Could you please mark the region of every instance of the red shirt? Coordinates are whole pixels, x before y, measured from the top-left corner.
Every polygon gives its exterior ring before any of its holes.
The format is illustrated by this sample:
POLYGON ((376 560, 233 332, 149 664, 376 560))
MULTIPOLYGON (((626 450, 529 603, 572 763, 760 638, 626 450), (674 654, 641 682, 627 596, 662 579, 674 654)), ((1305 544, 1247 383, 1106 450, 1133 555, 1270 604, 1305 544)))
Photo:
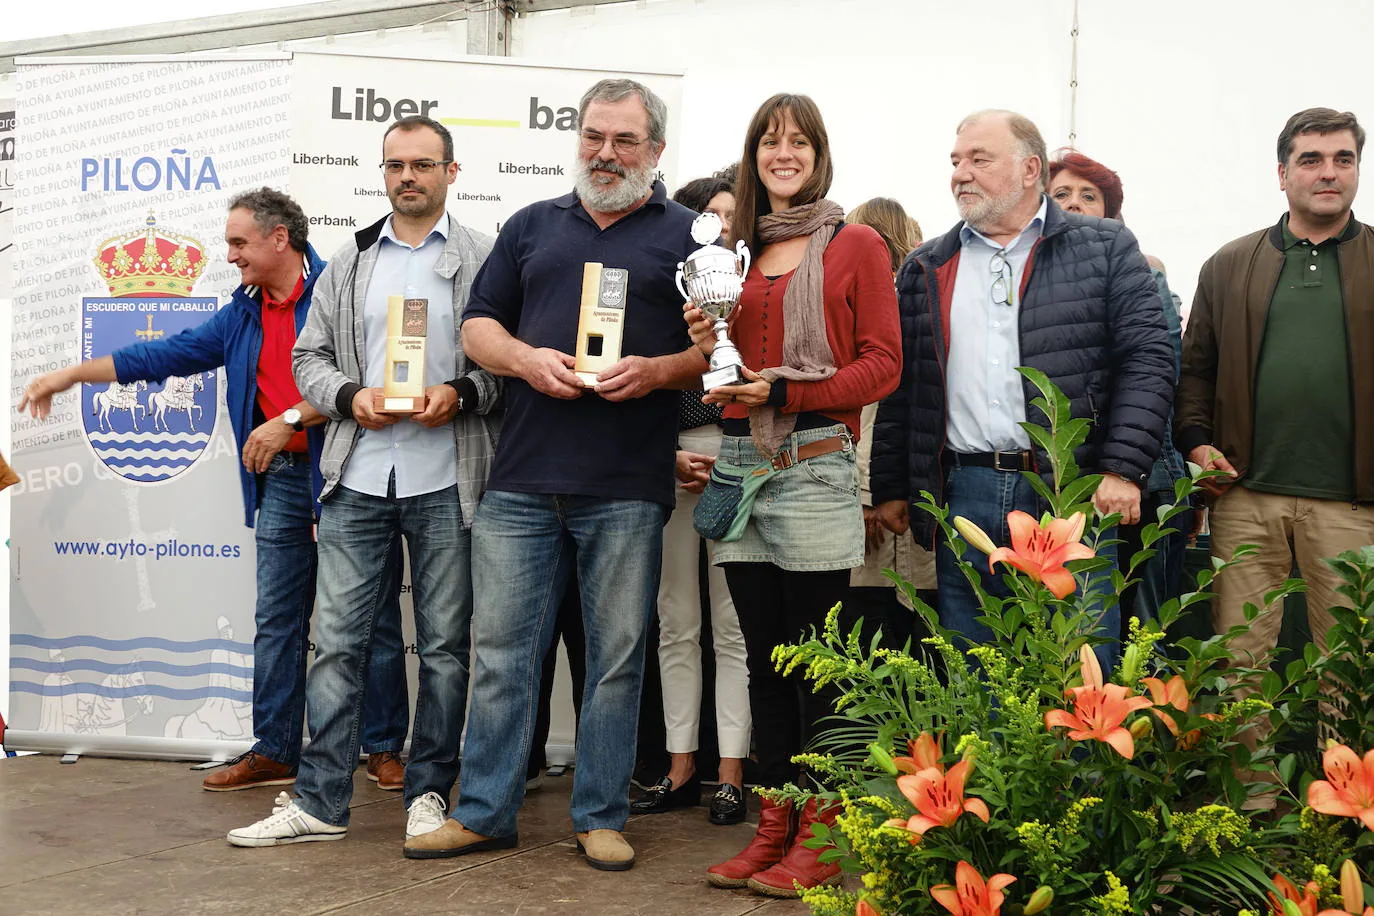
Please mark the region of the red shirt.
MULTIPOLYGON (((262 291, 261 321, 263 329, 263 339, 256 371, 257 393, 257 406, 268 420, 278 417, 288 408, 296 406, 302 399, 292 374, 292 352, 296 339, 294 309, 303 289, 303 274, 287 298, 281 302, 272 301, 264 287, 262 291)), ((296 432, 286 444, 284 451, 304 453, 309 449, 305 432, 296 432)))
MULTIPOLYGON (((861 409, 895 391, 901 376, 901 339, 896 295, 887 247, 872 228, 858 224, 845 224, 823 254, 824 279, 823 294, 827 339, 838 371, 830 378, 818 381, 787 380, 784 413, 818 412, 844 424, 858 441, 861 409)), ((783 297, 794 271, 770 281, 754 266, 748 272, 731 334, 746 366, 756 371, 781 365, 784 338, 783 297)), ((744 418, 749 414, 747 406, 733 402, 724 406, 725 418, 744 418)))

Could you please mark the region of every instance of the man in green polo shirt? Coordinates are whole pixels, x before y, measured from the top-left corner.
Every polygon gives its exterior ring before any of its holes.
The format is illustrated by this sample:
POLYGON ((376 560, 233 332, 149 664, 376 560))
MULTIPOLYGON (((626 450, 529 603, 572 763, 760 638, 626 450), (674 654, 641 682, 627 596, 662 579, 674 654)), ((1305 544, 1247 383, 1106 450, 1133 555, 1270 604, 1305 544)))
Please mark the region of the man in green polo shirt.
POLYGON ((1332 617, 1329 608, 1350 602, 1336 591, 1339 577, 1320 560, 1374 542, 1374 229, 1355 220, 1350 207, 1358 189, 1360 158, 1366 135, 1353 114, 1315 107, 1292 115, 1278 138, 1278 175, 1289 211, 1273 226, 1228 243, 1203 265, 1183 344, 1182 371, 1176 406, 1177 442, 1193 463, 1228 476, 1210 479, 1212 553, 1229 559, 1240 544, 1258 544, 1260 551, 1218 576, 1213 615, 1217 633, 1246 623, 1242 607, 1249 601, 1264 609, 1232 647, 1242 665, 1259 662, 1276 647, 1283 605, 1264 608, 1264 595, 1286 580, 1295 561, 1308 583, 1309 618, 1314 639, 1323 648, 1332 617))

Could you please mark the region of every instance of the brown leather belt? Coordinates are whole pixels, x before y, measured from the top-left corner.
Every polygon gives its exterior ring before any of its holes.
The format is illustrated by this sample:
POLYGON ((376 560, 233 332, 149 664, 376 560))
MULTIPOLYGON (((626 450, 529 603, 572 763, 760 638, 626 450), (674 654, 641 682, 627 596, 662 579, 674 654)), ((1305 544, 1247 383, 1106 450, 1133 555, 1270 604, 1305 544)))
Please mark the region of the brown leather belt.
POLYGON ((771 459, 771 464, 774 470, 780 471, 791 467, 800 462, 808 459, 851 448, 852 440, 848 435, 837 435, 802 445, 796 448, 795 452, 791 450, 782 451, 771 459))

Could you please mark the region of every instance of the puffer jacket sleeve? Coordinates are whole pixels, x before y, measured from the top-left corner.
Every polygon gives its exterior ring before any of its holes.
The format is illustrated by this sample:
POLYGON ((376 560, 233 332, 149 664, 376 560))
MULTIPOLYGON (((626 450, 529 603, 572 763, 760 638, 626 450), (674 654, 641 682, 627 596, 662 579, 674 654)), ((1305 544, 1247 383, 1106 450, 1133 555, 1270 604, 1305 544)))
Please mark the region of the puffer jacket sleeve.
POLYGON ((899 272, 897 283, 899 316, 902 342, 900 379, 895 390, 880 402, 873 428, 868 481, 873 506, 889 501, 910 499, 910 474, 908 456, 908 436, 910 421, 909 392, 916 376, 914 369, 915 347, 910 331, 915 320, 921 271, 915 256, 909 256, 899 272))
POLYGON ((1133 234, 1123 227, 1113 240, 1109 256, 1108 311, 1113 388, 1098 469, 1143 484, 1162 447, 1163 438, 1173 400, 1174 350, 1166 329, 1156 285, 1133 234))

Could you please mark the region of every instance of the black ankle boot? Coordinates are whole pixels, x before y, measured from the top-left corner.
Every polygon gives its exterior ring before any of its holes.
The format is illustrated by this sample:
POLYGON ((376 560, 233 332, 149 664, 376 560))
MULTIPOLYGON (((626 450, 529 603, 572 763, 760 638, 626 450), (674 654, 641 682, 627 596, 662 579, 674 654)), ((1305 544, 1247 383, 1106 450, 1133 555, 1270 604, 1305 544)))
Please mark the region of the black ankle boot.
POLYGON ((669 778, 665 776, 655 785, 648 788, 640 798, 631 803, 630 808, 633 814, 648 814, 661 813, 680 808, 696 806, 701 803, 701 782, 699 774, 694 774, 682 786, 674 788, 669 778))

